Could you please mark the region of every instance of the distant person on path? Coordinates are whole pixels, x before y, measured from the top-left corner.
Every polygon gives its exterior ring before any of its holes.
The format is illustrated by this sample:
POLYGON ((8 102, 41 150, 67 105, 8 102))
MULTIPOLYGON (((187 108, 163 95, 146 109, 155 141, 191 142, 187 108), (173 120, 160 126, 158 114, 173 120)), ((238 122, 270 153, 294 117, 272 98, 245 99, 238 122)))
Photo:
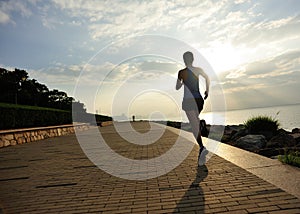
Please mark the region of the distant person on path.
POLYGON ((192 132, 198 143, 200 147, 198 159, 198 165, 200 166, 205 164, 206 156, 209 153, 203 145, 201 136, 199 115, 203 108, 204 101, 208 96, 209 92, 209 88, 210 82, 208 76, 201 68, 193 66, 194 57, 192 52, 185 52, 183 55, 183 59, 186 67, 178 72, 178 77, 176 85, 176 90, 179 90, 184 84, 184 95, 182 103, 182 108, 185 112, 192 128, 192 132), (205 79, 206 83, 206 90, 204 93, 204 100, 200 94, 199 85, 199 78, 200 74, 205 79))

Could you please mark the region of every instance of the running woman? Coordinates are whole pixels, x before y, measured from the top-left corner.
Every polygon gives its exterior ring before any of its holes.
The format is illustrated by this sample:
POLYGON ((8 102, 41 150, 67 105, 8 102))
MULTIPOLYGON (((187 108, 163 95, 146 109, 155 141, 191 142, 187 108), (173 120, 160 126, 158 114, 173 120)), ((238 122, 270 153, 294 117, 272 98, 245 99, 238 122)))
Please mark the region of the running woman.
POLYGON ((203 145, 201 136, 200 123, 199 115, 203 108, 205 98, 206 100, 207 96, 208 98, 210 81, 208 75, 201 68, 193 66, 194 57, 192 52, 185 52, 183 55, 183 59, 186 67, 178 72, 178 77, 176 85, 176 90, 179 90, 184 84, 184 94, 182 104, 182 108, 186 114, 192 129, 193 134, 198 143, 200 148, 199 152, 198 161, 198 165, 200 166, 205 164, 205 156, 209 153, 203 145), (206 90, 204 93, 204 100, 200 93, 199 86, 199 76, 201 76, 205 79, 206 85, 206 90))

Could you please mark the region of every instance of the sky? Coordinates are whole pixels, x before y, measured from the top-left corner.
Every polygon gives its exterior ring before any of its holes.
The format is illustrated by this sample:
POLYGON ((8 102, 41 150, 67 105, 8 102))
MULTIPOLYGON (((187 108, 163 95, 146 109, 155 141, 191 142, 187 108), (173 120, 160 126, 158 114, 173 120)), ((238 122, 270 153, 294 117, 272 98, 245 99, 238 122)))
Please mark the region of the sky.
MULTIPOLYGON (((195 56, 195 66, 201 66, 211 79, 210 95, 205 106, 205 111, 220 111, 300 103, 300 2, 296 0, 214 0, 184 1, 180 0, 166 1, 146 1, 130 0, 126 1, 58 0, 16 0, 10 1, 0 0, 0 66, 10 70, 15 68, 24 69, 29 73, 30 78, 34 78, 52 89, 58 89, 66 92, 85 104, 88 111, 111 115, 120 118, 134 114, 141 118, 177 118, 182 115, 181 104, 183 90, 176 91, 175 86, 178 70, 183 69, 182 54, 186 51, 192 51, 195 56)), ((204 82, 201 78, 201 93, 204 93, 204 82)))

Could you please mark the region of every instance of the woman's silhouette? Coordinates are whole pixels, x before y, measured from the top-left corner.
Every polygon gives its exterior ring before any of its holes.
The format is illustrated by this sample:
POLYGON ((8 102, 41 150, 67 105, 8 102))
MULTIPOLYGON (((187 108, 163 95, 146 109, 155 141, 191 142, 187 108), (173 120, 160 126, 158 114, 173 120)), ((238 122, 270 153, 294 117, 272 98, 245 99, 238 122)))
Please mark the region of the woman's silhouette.
POLYGON ((184 212, 184 208, 185 209, 187 204, 191 203, 190 200, 193 200, 195 204, 194 207, 194 211, 190 210, 188 211, 192 213, 193 211, 197 213, 205 213, 205 194, 202 188, 201 182, 208 176, 208 170, 207 168, 204 164, 203 166, 197 167, 197 172, 195 173, 195 177, 194 181, 190 184, 189 188, 185 193, 181 200, 177 203, 176 212, 180 212, 178 213, 184 212))
POLYGON ((205 79, 206 83, 206 90, 204 93, 204 100, 208 97, 209 92, 209 88, 210 82, 207 74, 201 68, 193 66, 194 57, 192 52, 185 52, 183 55, 183 59, 186 67, 178 72, 178 77, 176 85, 176 90, 179 90, 184 84, 184 95, 182 103, 182 108, 186 113, 188 119, 192 128, 193 133, 200 147, 198 161, 198 166, 205 164, 205 157, 208 152, 203 145, 201 136, 199 115, 203 108, 204 101, 200 93, 199 86, 199 78, 200 74, 205 79))

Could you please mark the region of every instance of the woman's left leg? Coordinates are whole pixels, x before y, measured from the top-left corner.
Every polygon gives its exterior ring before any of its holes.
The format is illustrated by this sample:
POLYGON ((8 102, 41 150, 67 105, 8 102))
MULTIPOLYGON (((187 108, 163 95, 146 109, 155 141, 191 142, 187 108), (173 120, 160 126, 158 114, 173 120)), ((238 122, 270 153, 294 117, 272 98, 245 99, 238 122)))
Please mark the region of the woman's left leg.
POLYGON ((186 111, 186 114, 190 123, 194 137, 195 137, 200 147, 200 149, 203 148, 202 137, 201 139, 200 123, 199 114, 197 110, 189 110, 191 111, 186 111))

